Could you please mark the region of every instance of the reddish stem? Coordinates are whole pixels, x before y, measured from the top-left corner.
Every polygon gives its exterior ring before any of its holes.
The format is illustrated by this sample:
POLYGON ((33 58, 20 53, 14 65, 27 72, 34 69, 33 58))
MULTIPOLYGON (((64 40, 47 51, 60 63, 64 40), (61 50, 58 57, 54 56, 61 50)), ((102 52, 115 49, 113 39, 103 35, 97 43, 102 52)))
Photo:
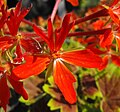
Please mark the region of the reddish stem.
POLYGON ((24 19, 21 21, 31 26, 33 26, 33 23, 32 22, 25 19, 24 19))
POLYGON ((104 29, 95 31, 83 32, 78 32, 70 33, 69 32, 68 37, 74 36, 78 36, 91 35, 98 35, 103 34, 108 30, 110 30, 110 28, 108 28, 104 29))
POLYGON ((57 10, 58 10, 59 2, 60 4, 61 0, 56 0, 56 2, 51 15, 51 20, 53 23, 57 10))
POLYGON ((88 16, 82 17, 84 18, 80 18, 76 20, 75 21, 75 25, 81 23, 81 22, 85 22, 85 21, 89 20, 103 16, 108 16, 109 14, 108 15, 108 10, 107 9, 103 9, 101 10, 96 12, 88 16))

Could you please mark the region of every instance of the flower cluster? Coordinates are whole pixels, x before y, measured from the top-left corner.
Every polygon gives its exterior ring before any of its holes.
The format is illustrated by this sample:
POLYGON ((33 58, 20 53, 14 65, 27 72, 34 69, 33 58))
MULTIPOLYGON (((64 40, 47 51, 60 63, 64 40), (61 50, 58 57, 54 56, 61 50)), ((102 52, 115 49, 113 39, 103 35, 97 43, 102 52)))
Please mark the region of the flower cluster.
MULTIPOLYGON (((6 112, 6 106, 9 102, 10 95, 9 86, 7 85, 7 81, 11 82, 10 83, 17 93, 21 94, 25 98, 23 99, 28 99, 27 94, 23 86, 22 80, 27 78, 31 76, 38 75, 44 71, 46 71, 47 78, 51 74, 53 74, 54 81, 58 88, 59 88, 65 99, 68 103, 73 104, 77 101, 77 94, 75 91, 74 82, 76 82, 76 79, 70 70, 68 69, 67 64, 87 68, 96 68, 102 71, 107 65, 110 58, 116 65, 120 66, 120 58, 119 54, 120 46, 120 17, 119 19, 120 11, 120 7, 118 6, 119 0, 115 0, 110 6, 103 5, 100 10, 82 18, 77 18, 74 20, 71 19, 72 16, 71 13, 66 14, 59 28, 54 28, 51 18, 48 19, 48 28, 45 30, 37 25, 32 23, 28 24, 33 28, 34 32, 19 32, 20 22, 25 21, 24 18, 30 11, 31 7, 27 8, 21 8, 21 1, 16 5, 15 9, 8 10, 4 5, 1 5, 0 10, 1 15, 0 20, 0 104, 6 112), (81 43, 87 46, 83 49, 76 49, 67 51, 61 48, 67 37, 76 36, 82 36, 84 35, 94 35, 87 38, 82 39, 81 43), (92 23, 93 29, 92 31, 80 32, 70 32, 74 27, 74 26, 92 19, 99 18, 94 22, 92 23), (110 19, 102 19, 104 16, 110 19), (118 46, 118 51, 116 51, 116 46, 118 46), (98 37, 94 36, 98 34, 98 37), (115 38, 116 44, 114 41, 115 38)), ((67 0, 74 6, 78 5, 78 0, 67 0)), ((78 27, 82 28, 81 26, 78 27)))

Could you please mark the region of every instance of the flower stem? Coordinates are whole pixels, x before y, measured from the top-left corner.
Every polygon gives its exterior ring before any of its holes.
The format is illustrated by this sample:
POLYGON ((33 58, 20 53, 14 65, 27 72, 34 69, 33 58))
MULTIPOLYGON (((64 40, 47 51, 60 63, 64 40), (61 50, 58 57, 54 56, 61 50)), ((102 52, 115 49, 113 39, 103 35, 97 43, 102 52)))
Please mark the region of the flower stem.
POLYGON ((33 23, 32 22, 25 19, 24 19, 21 21, 31 26, 33 26, 33 23))
POLYGON ((61 0, 56 0, 56 2, 51 15, 51 20, 53 23, 57 10, 58 10, 59 2, 60 4, 61 0))
POLYGON ((88 16, 82 17, 84 18, 79 18, 76 20, 75 21, 75 25, 76 25, 83 22, 96 18, 104 16, 109 16, 108 11, 105 9, 101 9, 101 10, 94 13, 88 16))
POLYGON ((106 29, 99 30, 86 32, 76 32, 70 33, 69 32, 68 37, 74 36, 78 36, 91 35, 98 35, 103 34, 108 30, 110 30, 110 28, 106 28, 106 29))

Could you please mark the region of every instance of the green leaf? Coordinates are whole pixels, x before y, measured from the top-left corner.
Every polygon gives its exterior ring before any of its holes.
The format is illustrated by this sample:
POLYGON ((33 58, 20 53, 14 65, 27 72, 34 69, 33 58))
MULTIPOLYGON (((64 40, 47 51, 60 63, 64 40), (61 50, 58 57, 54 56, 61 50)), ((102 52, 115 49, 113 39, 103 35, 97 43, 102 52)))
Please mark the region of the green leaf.
POLYGON ((82 112, 101 112, 99 108, 100 107, 95 106, 97 105, 91 104, 87 104, 87 102, 85 106, 84 104, 82 107, 82 112))
POLYGON ((49 109, 53 111, 54 110, 60 109, 60 112, 78 112, 77 105, 73 104, 75 105, 70 105, 66 103, 60 102, 59 101, 55 99, 51 99, 48 103, 48 106, 51 108, 49 109))
POLYGON ((76 49, 81 49, 81 50, 85 48, 82 44, 79 44, 81 43, 77 41, 76 42, 74 38, 69 38, 71 39, 65 39, 67 40, 63 43, 62 47, 65 51, 68 50, 66 51, 71 50, 69 51, 76 49))

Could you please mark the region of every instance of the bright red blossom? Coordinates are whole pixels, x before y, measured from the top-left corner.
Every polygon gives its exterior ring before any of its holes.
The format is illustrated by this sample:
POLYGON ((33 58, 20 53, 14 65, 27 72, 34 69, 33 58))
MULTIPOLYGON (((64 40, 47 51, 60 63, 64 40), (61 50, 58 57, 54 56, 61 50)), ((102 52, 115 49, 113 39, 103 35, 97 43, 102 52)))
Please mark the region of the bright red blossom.
POLYGON ((10 16, 7 21, 7 24, 10 31, 10 33, 12 36, 16 36, 18 31, 19 26, 21 22, 28 13, 30 10, 31 9, 25 9, 27 8, 21 9, 21 4, 22 0, 19 0, 21 1, 17 3, 15 10, 11 10, 10 15, 10 16))
POLYGON ((31 58, 30 64, 26 59, 26 63, 21 65, 17 67, 13 70, 13 73, 17 80, 18 79, 23 79, 33 75, 36 75, 40 73, 46 69, 49 63, 50 64, 52 61, 53 65, 53 76, 56 84, 59 88, 63 94, 66 100, 67 101, 72 104, 76 102, 76 91, 75 93, 73 84, 75 81, 75 79, 71 72, 68 69, 64 64, 64 62, 79 66, 93 68, 99 68, 102 61, 100 57, 94 54, 92 51, 88 50, 79 50, 67 52, 62 52, 60 49, 62 45, 70 30, 74 24, 74 22, 70 23, 70 14, 67 14, 64 18, 61 28, 58 30, 56 29, 54 34, 52 24, 50 18, 48 21, 48 35, 42 30, 35 25, 33 25, 33 28, 36 33, 46 42, 50 50, 49 53, 38 54, 38 56, 31 56, 32 60, 31 58), (55 38, 54 36, 55 34, 55 38), (21 72, 22 71, 24 72, 21 72))

